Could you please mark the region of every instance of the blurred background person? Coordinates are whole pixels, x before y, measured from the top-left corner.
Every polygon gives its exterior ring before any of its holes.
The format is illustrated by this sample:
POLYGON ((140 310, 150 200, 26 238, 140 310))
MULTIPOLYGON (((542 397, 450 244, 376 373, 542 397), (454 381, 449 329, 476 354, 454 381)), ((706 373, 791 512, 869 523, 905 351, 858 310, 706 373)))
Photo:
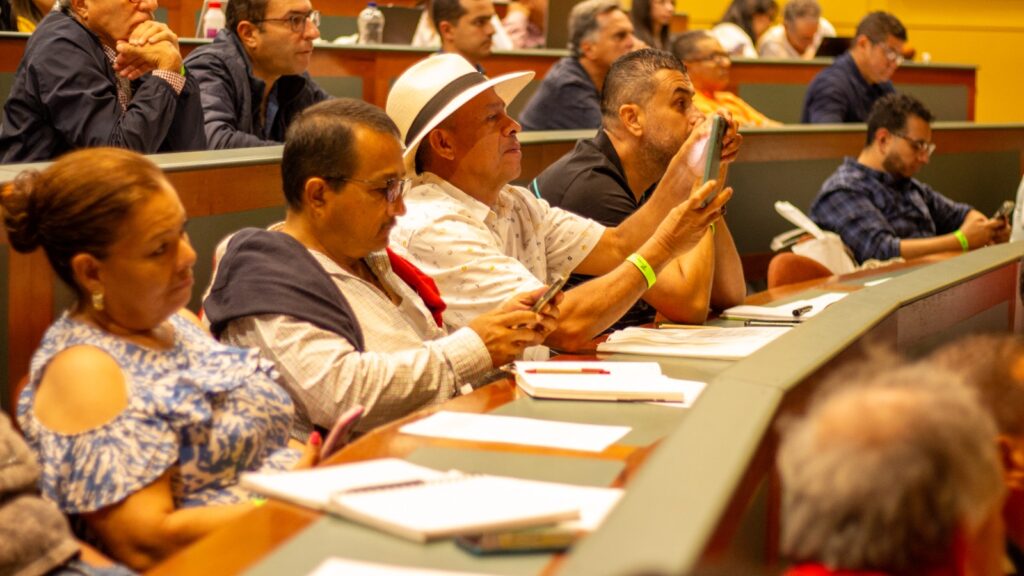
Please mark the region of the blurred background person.
POLYGON ((783 23, 774 25, 765 32, 757 42, 759 56, 768 58, 810 59, 814 57, 823 37, 834 37, 836 33, 834 27, 821 16, 821 8, 816 0, 792 0, 785 5, 783 13, 783 23))
POLYGON ((719 23, 712 28, 711 32, 719 41, 729 55, 756 58, 758 53, 755 47, 757 41, 764 32, 771 26, 777 16, 778 6, 775 0, 733 0, 727 9, 719 23))
POLYGON ((825 384, 804 418, 783 427, 777 461, 782 484, 782 521, 781 551, 794 565, 785 576, 1002 575, 1004 533, 1001 514, 1005 493, 994 437, 997 433, 990 417, 970 391, 949 371, 923 365, 885 366, 872 359, 825 384))
MULTIPOLYGON (((410 44, 414 47, 423 47, 440 49, 442 45, 441 38, 432 15, 432 0, 426 0, 422 5, 423 11, 410 44)), ((494 30, 491 40, 493 49, 504 50, 510 50, 514 47, 498 17, 495 13, 491 20, 491 24, 494 30)), ((461 6, 461 1, 455 4, 461 6)))
POLYGON ((252 509, 251 494, 236 484, 244 471, 273 470, 314 463, 318 441, 315 436, 303 458, 287 444, 294 410, 287 393, 275 382, 276 372, 257 352, 221 345, 180 311, 192 294, 194 254, 185 230, 186 214, 175 191, 151 160, 123 149, 97 148, 66 155, 41 172, 24 171, 0 199, 11 247, 26 254, 41 246, 58 277, 77 295, 77 302, 49 327, 33 357, 28 382, 18 401, 18 422, 43 468, 39 485, 43 495, 68 515, 78 536, 135 569, 146 568, 252 509))
POLYGON ((734 119, 742 126, 780 126, 779 122, 769 119, 728 89, 730 80, 731 59, 719 42, 709 31, 695 30, 680 34, 672 43, 672 53, 686 65, 687 71, 695 91, 693 103, 700 112, 707 114, 722 109, 728 110, 734 119))
POLYGON ((0 30, 30 33, 34 31, 39 22, 52 10, 54 2, 47 0, 0 0, 0 30))
POLYGON ((519 0, 509 4, 507 13, 502 23, 512 43, 514 49, 528 49, 543 48, 546 43, 546 33, 548 0, 519 0))
POLYGON ((648 46, 663 50, 668 50, 670 42, 670 29, 671 21, 675 11, 674 0, 633 0, 630 11, 630 15, 634 28, 634 36, 648 46))

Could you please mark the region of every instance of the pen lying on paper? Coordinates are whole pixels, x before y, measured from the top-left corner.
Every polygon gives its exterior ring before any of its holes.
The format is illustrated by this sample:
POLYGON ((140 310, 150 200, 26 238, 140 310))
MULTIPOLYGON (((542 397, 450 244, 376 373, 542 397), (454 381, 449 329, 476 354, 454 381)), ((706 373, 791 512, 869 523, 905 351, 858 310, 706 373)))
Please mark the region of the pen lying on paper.
POLYGON ((792 310, 792 315, 798 318, 808 313, 813 309, 813 305, 808 305, 798 308, 792 310))
POLYGON ((525 373, 530 374, 595 374, 606 375, 611 374, 608 370, 597 368, 539 368, 535 369, 529 369, 525 370, 525 373))
POLYGON ((797 325, 797 321, 791 321, 781 320, 777 321, 755 320, 746 320, 743 326, 754 327, 781 327, 792 328, 797 325))

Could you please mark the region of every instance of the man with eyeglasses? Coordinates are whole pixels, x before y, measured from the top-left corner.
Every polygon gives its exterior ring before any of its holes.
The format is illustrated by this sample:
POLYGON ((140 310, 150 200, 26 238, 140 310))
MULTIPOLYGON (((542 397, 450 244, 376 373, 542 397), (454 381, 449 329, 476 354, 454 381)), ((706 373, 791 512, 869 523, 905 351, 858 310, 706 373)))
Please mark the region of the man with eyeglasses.
POLYGON ((226 26, 209 45, 202 46, 190 53, 185 62, 187 70, 198 77, 201 87, 206 136, 211 149, 218 149, 277 145, 284 141, 287 128, 296 115, 309 106, 331 97, 312 80, 307 72, 315 40, 320 37, 319 29, 320 15, 307 0, 231 0, 225 10, 226 26))
POLYGON ((59 0, 57 9, 47 15, 30 38, 4 108, 0 136, 0 163, 45 161, 82 147, 113 146, 148 153, 199 150, 205 149, 199 88, 194 76, 183 69, 177 36, 164 24, 152 20, 157 0, 59 0))
POLYGON ((742 126, 778 126, 782 124, 770 119, 755 109, 736 94, 727 90, 730 79, 731 59, 716 37, 706 30, 696 30, 681 34, 672 42, 672 53, 684 63, 694 89, 693 104, 701 113, 708 114, 721 109, 728 110, 734 119, 742 126))
POLYGON ((906 29, 894 15, 879 11, 870 13, 859 22, 850 50, 836 59, 831 66, 821 71, 812 81, 805 96, 801 119, 802 123, 844 123, 865 122, 875 102, 884 95, 896 92, 891 79, 896 70, 903 62, 902 52, 907 39, 906 29))
POLYGON ((936 147, 931 141, 931 113, 920 101, 906 94, 893 94, 881 98, 875 105, 868 120, 867 144, 856 160, 849 157, 825 183, 811 206, 810 217, 823 228, 838 233, 860 263, 868 259, 886 260, 897 257, 909 259, 936 253, 969 250, 1009 240, 1010 227, 1004 218, 990 219, 967 204, 952 201, 913 177, 929 160, 936 147))
POLYGON ((289 129, 282 157, 282 178, 287 210, 285 221, 266 230, 244 229, 221 245, 214 281, 203 307, 214 334, 234 345, 260 348, 263 357, 273 361, 297 407, 292 437, 307 438, 314 427, 330 429, 339 415, 357 404, 366 408, 357 430, 363 432, 419 409, 442 402, 472 386, 493 369, 514 359, 525 347, 540 343, 555 327, 558 311, 555 303, 534 314, 529 307, 544 289, 523 290, 475 319, 465 327, 448 333, 441 324, 445 306, 433 281, 388 248, 390 232, 405 211, 404 197, 410 185, 403 162, 403 146, 396 126, 381 109, 360 100, 340 98, 314 105, 299 115, 289 129))

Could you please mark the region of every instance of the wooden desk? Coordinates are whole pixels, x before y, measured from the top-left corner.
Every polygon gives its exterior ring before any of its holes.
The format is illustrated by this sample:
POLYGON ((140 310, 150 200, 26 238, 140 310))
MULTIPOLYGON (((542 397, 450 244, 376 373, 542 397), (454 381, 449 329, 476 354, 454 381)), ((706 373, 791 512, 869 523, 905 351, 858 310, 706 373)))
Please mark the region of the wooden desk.
MULTIPOLYGON (((779 416, 799 412, 821 379, 843 362, 859 358, 864 342, 883 343, 903 352, 929 347, 965 331, 981 329, 1021 330, 1020 297, 1017 287, 1024 244, 999 246, 934 264, 879 273, 903 273, 886 283, 863 290, 863 274, 839 279, 830 285, 858 291, 743 361, 731 363, 661 358, 663 369, 670 375, 696 370, 708 373, 709 387, 678 427, 653 450, 613 446, 598 457, 625 461, 626 496, 599 531, 582 540, 560 564, 548 564, 542 572, 575 575, 626 574, 640 566, 667 573, 681 573, 715 559, 743 560, 765 568, 774 558, 778 513, 772 476, 775 447, 774 427, 779 416)), ((283 504, 270 504, 188 548, 152 571, 151 575, 206 573, 231 574, 248 568, 314 521, 309 512, 283 504)), ((442 444, 463 449, 483 449, 506 453, 533 452, 535 448, 453 442, 401 435, 395 430, 407 421, 423 417, 433 409, 378 430, 347 447, 332 462, 352 461, 382 456, 405 456, 418 447, 442 444)), ((501 383, 447 403, 443 409, 478 412, 489 411, 517 398, 510 384, 501 383)), ((551 451, 571 457, 571 452, 551 451)))

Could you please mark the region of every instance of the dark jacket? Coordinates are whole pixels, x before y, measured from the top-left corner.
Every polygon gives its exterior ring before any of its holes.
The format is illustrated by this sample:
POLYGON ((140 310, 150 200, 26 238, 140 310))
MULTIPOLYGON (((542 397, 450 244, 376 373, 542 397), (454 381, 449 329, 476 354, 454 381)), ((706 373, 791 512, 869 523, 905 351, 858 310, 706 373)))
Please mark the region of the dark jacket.
POLYGON ((186 85, 179 96, 165 80, 147 74, 133 83, 133 97, 125 112, 118 103, 116 74, 105 55, 98 38, 67 13, 51 12, 41 22, 29 40, 3 111, 3 124, 0 130, 0 162, 6 163, 50 160, 72 149, 100 146, 112 146, 148 153, 206 149, 206 140, 202 128, 202 111, 197 80, 186 74, 186 85))
POLYGON ((266 83, 252 75, 252 65, 236 34, 225 29, 220 31, 212 43, 198 48, 190 53, 185 62, 187 70, 198 78, 202 91, 202 102, 207 140, 211 149, 218 149, 276 145, 284 141, 285 132, 294 117, 307 107, 330 97, 307 74, 283 76, 276 81, 277 100, 279 109, 271 125, 265 127, 260 117, 260 105, 266 83))

